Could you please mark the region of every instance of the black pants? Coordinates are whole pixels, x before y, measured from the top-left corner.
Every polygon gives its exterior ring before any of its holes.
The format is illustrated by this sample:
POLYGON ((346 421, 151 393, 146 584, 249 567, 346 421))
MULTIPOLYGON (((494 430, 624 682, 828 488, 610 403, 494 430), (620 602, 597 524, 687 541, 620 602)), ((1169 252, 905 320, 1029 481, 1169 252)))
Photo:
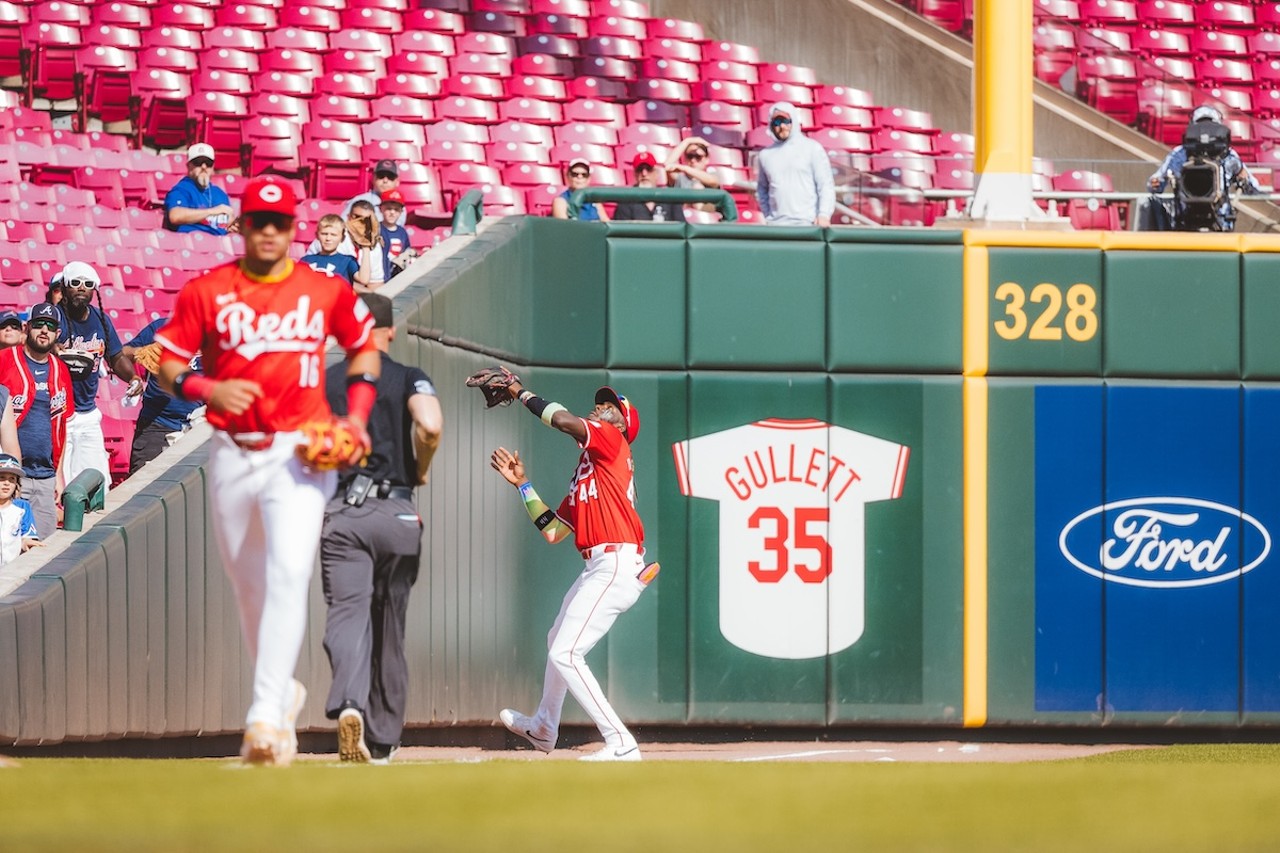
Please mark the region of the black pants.
POLYGON ((129 474, 133 475, 145 464, 155 458, 169 446, 167 436, 175 430, 160 426, 153 421, 144 425, 139 423, 131 446, 130 465, 129 474))
POLYGON ((366 741, 386 747, 399 745, 404 723, 408 681, 405 647, 406 614, 411 588, 418 576, 422 524, 412 500, 369 497, 360 508, 344 505, 341 493, 327 505, 321 545, 322 582, 328 608, 324 640, 334 679, 326 704, 327 717, 335 719, 344 706, 353 705, 365 714, 366 741))

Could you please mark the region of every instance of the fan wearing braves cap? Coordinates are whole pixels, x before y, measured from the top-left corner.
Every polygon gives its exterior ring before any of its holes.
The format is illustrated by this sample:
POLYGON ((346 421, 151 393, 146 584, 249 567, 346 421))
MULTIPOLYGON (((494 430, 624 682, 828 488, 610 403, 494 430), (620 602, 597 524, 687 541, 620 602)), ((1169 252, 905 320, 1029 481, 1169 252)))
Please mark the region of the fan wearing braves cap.
MULTIPOLYGON (((621 202, 616 206, 613 216, 614 221, 632 220, 685 222, 683 204, 652 200, 650 201, 631 201, 621 202)), ((653 153, 641 152, 633 159, 633 168, 635 180, 634 186, 641 188, 653 188, 657 186, 657 163, 653 153)))
POLYGON ((332 467, 309 464, 300 456, 305 438, 322 433, 315 425, 324 424, 332 445, 343 449, 335 464, 357 464, 371 449, 366 426, 375 398, 381 359, 373 343, 370 312, 345 282, 292 261, 288 250, 296 234, 296 197, 288 184, 263 176, 248 183, 241 199, 244 257, 192 279, 179 294, 170 322, 155 335, 162 348, 159 370, 161 386, 176 397, 207 405, 207 421, 215 428, 208 464, 210 512, 222 562, 234 589, 248 651, 254 661, 253 689, 241 754, 246 764, 289 765, 297 751, 296 722, 307 691, 293 676, 306 628, 308 588, 318 549, 325 504, 335 489, 337 473, 332 467), (335 421, 324 394, 324 352, 330 335, 347 351, 347 416, 335 421), (189 367, 197 352, 201 353, 203 375, 189 367))
POLYGON ((491 466, 519 491, 531 520, 546 540, 554 544, 572 535, 586 565, 567 593, 548 637, 548 655, 541 701, 532 717, 508 708, 499 713, 504 726, 546 754, 555 748, 565 695, 570 692, 595 723, 604 738, 604 748, 581 757, 585 761, 640 761, 639 747, 586 664, 585 657, 622 614, 631 608, 658 571, 658 563, 644 564, 644 530, 635 506, 634 465, 631 448, 641 426, 637 409, 608 385, 597 390, 593 411, 584 418, 525 389, 516 377, 506 390, 543 423, 572 437, 583 450, 567 495, 553 512, 540 498, 527 478, 521 456, 500 446, 491 455, 491 466))
POLYGON ((7 564, 32 547, 41 545, 37 532, 32 507, 29 501, 18 497, 21 479, 25 474, 21 462, 11 454, 0 452, 0 566, 7 564))
POLYGON ((373 167, 373 176, 371 184, 371 189, 352 198, 343 206, 342 215, 344 219, 349 218, 352 206, 359 201, 368 201, 374 208, 376 213, 381 204, 383 194, 398 188, 400 182, 399 175, 399 168, 396 162, 390 159, 383 159, 376 162, 373 167))
POLYGON ((201 231, 222 236, 236 231, 235 214, 225 191, 212 183, 215 155, 213 147, 206 143, 197 143, 190 147, 187 154, 187 175, 170 189, 164 200, 164 228, 180 232, 201 231))

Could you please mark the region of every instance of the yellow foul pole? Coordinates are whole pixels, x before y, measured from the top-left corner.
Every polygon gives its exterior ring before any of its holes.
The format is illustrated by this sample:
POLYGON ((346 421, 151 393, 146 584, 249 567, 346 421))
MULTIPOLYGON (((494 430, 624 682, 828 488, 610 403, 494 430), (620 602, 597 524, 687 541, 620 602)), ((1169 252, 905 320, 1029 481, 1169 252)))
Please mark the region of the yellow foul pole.
POLYGON ((976 0, 974 26, 974 111, 976 188, 969 214, 972 219, 1015 223, 1045 217, 1032 198, 1033 103, 1032 0, 976 0))

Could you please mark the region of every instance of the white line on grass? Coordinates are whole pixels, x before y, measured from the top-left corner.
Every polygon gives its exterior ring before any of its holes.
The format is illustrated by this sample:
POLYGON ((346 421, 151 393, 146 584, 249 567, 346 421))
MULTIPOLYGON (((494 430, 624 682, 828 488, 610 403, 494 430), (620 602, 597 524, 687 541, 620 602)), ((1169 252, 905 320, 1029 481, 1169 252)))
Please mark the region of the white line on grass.
POLYGON ((854 749, 837 749, 835 750, 817 750, 776 755, 755 756, 732 759, 736 762, 752 762, 765 761, 786 760, 836 754, 848 754, 868 752, 881 753, 889 750, 874 749, 870 750, 854 749))

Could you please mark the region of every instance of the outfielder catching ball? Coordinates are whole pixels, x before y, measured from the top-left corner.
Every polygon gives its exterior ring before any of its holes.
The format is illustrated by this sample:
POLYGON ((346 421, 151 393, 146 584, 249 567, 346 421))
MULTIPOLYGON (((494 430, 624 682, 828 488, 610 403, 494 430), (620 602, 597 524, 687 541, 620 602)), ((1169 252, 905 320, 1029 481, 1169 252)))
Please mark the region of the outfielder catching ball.
POLYGON ((559 404, 545 400, 523 388, 516 376, 501 368, 481 372, 467 382, 482 389, 491 407, 516 398, 547 425, 573 437, 583 450, 568 494, 553 512, 534 491, 518 454, 499 447, 491 456, 491 466, 519 490, 530 518, 548 542, 555 544, 573 534, 586 566, 568 592, 548 636, 548 659, 541 702, 532 718, 509 708, 500 712, 502 724, 548 754, 555 748, 566 691, 572 693, 603 734, 605 747, 580 759, 586 761, 639 761, 642 757, 635 739, 619 717, 586 664, 585 656, 606 633, 619 615, 631 607, 658 572, 658 563, 644 565, 643 526, 635 508, 634 465, 630 447, 640 428, 639 414, 627 399, 606 385, 596 392, 594 410, 583 419, 559 404))
POLYGON ((159 370, 161 386, 179 398, 207 404, 207 420, 216 429, 208 465, 213 524, 223 564, 235 590, 247 646, 255 662, 253 692, 241 754, 247 764, 288 765, 297 752, 296 721, 307 692, 293 676, 306 627, 308 586, 317 554, 325 504, 336 487, 335 468, 360 462, 371 450, 366 425, 375 397, 381 359, 371 336, 372 317, 346 282, 293 263, 287 252, 295 234, 296 199, 288 184, 261 177, 249 183, 241 199, 245 257, 191 280, 180 293, 171 320, 156 336, 163 349, 159 370), (335 420, 324 395, 324 350, 330 334, 347 350, 348 417, 335 420), (192 371, 189 363, 198 350, 202 354, 204 374, 192 371))

